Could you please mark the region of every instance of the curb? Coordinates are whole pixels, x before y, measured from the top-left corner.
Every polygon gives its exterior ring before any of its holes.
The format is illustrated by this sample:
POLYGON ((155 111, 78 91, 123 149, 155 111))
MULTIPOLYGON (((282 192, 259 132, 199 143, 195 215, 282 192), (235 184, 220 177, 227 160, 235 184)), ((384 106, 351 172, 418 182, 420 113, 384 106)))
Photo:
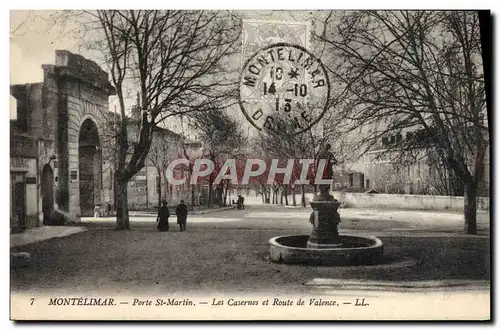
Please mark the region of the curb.
POLYGON ((212 212, 225 211, 230 210, 236 208, 233 206, 231 207, 225 207, 217 209, 209 209, 201 211, 194 211, 191 213, 189 214, 195 214, 193 215, 199 214, 214 213, 212 212))
MULTIPOLYGON (((64 226, 43 226, 46 227, 53 227, 62 228, 62 231, 55 232, 51 235, 43 236, 38 238, 25 240, 14 239, 10 236, 10 249, 28 245, 39 242, 44 241, 55 238, 67 237, 78 233, 85 232, 87 228, 80 226, 66 225, 64 226)), ((35 234, 29 235, 32 237, 36 237, 37 233, 33 233, 35 234)), ((28 235, 30 233, 25 231, 24 235, 28 235)))
POLYGON ((307 286, 322 288, 341 289, 359 289, 372 290, 395 289, 427 289, 450 288, 455 288, 472 287, 477 288, 490 289, 491 285, 490 281, 482 280, 446 280, 424 281, 356 281, 325 278, 316 278, 304 284, 307 286))

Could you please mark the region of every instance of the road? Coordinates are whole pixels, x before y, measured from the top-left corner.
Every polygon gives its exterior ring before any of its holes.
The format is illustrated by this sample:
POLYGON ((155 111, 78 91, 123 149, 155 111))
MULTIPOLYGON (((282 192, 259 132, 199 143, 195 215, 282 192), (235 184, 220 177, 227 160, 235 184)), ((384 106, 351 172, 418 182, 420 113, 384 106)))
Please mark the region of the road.
MULTIPOLYGON (((451 235, 461 235, 464 223, 463 215, 455 212, 422 211, 351 208, 339 209, 342 221, 339 227, 340 231, 349 232, 355 231, 359 234, 368 235, 429 235, 434 236, 451 235)), ((205 214, 190 215, 188 219, 188 226, 192 229, 214 228, 231 229, 278 230, 280 229, 295 230, 308 233, 312 229, 308 221, 311 208, 291 207, 276 205, 248 205, 244 211, 235 209, 205 214)), ((147 228, 155 226, 156 214, 147 215, 143 212, 132 212, 130 214, 131 227, 147 228)), ((82 224, 89 227, 114 226, 116 219, 108 216, 107 218, 82 218, 82 224)), ((485 212, 478 212, 478 229, 480 235, 489 235, 489 214, 485 212)), ((172 230, 177 230, 176 219, 175 215, 170 218, 169 222, 172 230)))
MULTIPOLYGON (((397 211, 357 209, 341 209, 340 232, 361 235, 377 235, 384 243, 384 255, 389 261, 385 264, 366 266, 325 267, 277 264, 268 261, 269 239, 278 235, 309 234, 312 226, 308 223, 309 209, 264 205, 250 205, 244 210, 231 210, 189 216, 187 232, 179 232, 175 217, 171 217, 171 232, 158 232, 155 228, 155 215, 131 217, 131 231, 113 230, 116 221, 112 218, 83 218, 81 225, 85 230, 66 237, 57 237, 10 250, 31 252, 33 260, 29 267, 11 270, 11 289, 18 299, 44 296, 88 295, 121 297, 128 296, 138 298, 165 297, 221 299, 250 299, 258 297, 265 299, 312 299, 321 298, 355 303, 357 298, 365 298, 379 308, 370 308, 366 318, 399 319, 408 311, 413 319, 429 317, 433 319, 449 315, 452 319, 474 317, 487 318, 489 309, 490 254, 487 217, 481 216, 480 227, 483 235, 464 235, 462 231, 463 221, 457 213, 397 211), (406 288, 414 283, 456 283, 457 281, 466 285, 413 290, 406 288), (342 285, 324 285, 331 280, 340 281, 342 285), (444 307, 451 309, 449 314, 441 313, 444 307), (350 281, 349 287, 345 287, 344 281, 350 281), (388 285, 370 285, 382 282, 388 285), (423 313, 426 305, 429 313, 423 313)), ((283 309, 276 305, 273 309, 252 309, 260 318, 275 319, 278 311, 290 319, 307 317, 317 309, 283 309)), ((337 314, 323 313, 328 319, 359 318, 359 309, 338 309, 337 314)), ((215 307, 206 311, 222 318, 232 318, 248 309, 234 309, 236 315, 215 307)), ((47 309, 47 313, 57 316, 57 309, 47 309)), ((183 318, 179 315, 160 314, 164 316, 183 318)), ((133 309, 130 313, 140 313, 141 309, 133 309)), ((194 316, 186 311, 186 318, 194 316)))

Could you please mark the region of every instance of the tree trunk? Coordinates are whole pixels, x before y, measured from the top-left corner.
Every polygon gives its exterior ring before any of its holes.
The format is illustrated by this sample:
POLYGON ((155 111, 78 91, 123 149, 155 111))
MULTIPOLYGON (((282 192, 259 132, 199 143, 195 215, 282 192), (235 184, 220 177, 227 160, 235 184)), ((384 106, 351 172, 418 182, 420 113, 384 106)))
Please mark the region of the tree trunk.
POLYGON ((191 187, 191 210, 194 210, 195 202, 195 185, 194 184, 190 185, 191 187))
POLYGON ((285 205, 287 206, 289 205, 288 196, 288 190, 287 186, 284 186, 285 198, 285 205))
POLYGON ((215 189, 217 189, 217 203, 221 208, 223 205, 223 187, 219 186, 215 189))
POLYGON ((283 190, 281 190, 280 199, 280 205, 283 205, 284 201, 284 197, 283 190))
POLYGON ((156 184, 157 191, 158 197, 158 208, 162 207, 161 206, 162 192, 161 186, 162 188, 162 176, 161 171, 158 167, 157 169, 158 173, 158 180, 156 184))
POLYGON ((464 200, 464 204, 465 232, 468 234, 477 234, 477 185, 475 184, 465 185, 464 200))
POLYGON ((306 207, 305 192, 305 188, 303 184, 299 185, 301 186, 301 205, 304 207, 306 207))
POLYGON ((265 204, 269 204, 270 202, 270 191, 269 193, 267 189, 263 184, 262 186, 263 190, 263 194, 265 202, 265 204))
POLYGON ((292 195, 292 204, 293 206, 297 206, 295 194, 295 185, 294 188, 291 189, 292 195))
POLYGON ((224 195, 223 204, 225 206, 227 206, 227 201, 228 191, 228 187, 225 187, 224 195))
POLYGON ((207 207, 210 208, 212 204, 213 192, 213 183, 211 182, 209 182, 208 187, 208 203, 207 207))
POLYGON ((116 209, 117 229, 127 230, 130 229, 129 217, 128 208, 128 202, 127 189, 128 181, 121 179, 119 175, 114 176, 119 179, 115 180, 116 188, 115 186, 117 206, 116 209))

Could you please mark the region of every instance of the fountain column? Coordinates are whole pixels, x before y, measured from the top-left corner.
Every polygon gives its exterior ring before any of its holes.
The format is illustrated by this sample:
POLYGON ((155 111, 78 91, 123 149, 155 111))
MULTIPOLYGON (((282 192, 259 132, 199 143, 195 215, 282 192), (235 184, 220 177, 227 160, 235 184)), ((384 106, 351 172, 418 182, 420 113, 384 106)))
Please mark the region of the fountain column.
POLYGON ((310 221, 314 227, 307 243, 307 248, 323 249, 340 247, 341 243, 338 231, 338 225, 340 222, 340 216, 337 211, 340 204, 330 193, 330 186, 333 175, 333 166, 338 162, 330 151, 331 145, 326 143, 325 148, 318 153, 318 158, 316 161, 316 167, 317 171, 315 180, 321 179, 323 182, 319 184, 319 192, 310 203, 313 210, 310 216, 310 221))
POLYGON ((310 221, 313 226, 312 232, 307 243, 307 248, 332 248, 339 247, 342 245, 338 231, 338 225, 340 222, 340 216, 337 210, 341 204, 329 193, 329 185, 325 185, 320 187, 320 192, 310 203, 313 210, 310 216, 310 221))
POLYGON ((337 160, 329 150, 332 147, 328 144, 318 154, 316 165, 316 173, 314 183, 318 184, 319 192, 310 203, 313 211, 310 215, 309 220, 313 226, 311 235, 296 235, 280 236, 270 239, 269 257, 271 261, 279 263, 292 264, 327 265, 372 264, 378 261, 383 252, 383 242, 375 236, 367 237, 348 235, 339 235, 338 228, 340 217, 338 211, 340 204, 330 193, 330 188, 333 176, 333 165, 337 164, 337 160))

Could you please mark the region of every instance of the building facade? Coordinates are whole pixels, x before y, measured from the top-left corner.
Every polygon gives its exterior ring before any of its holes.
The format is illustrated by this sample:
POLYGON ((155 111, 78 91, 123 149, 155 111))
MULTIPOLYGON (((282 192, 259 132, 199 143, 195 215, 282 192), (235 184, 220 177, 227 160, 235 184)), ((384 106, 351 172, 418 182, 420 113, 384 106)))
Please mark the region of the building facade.
MULTIPOLYGON (((388 143, 401 141, 401 139, 408 138, 414 132, 409 132, 404 138, 400 134, 396 134, 383 139, 378 149, 365 153, 363 157, 365 166, 364 175, 366 189, 373 189, 382 193, 416 194, 423 195, 450 195, 463 196, 464 190, 463 184, 459 179, 442 161, 436 154, 433 158, 432 153, 423 149, 414 151, 414 159, 406 164, 402 164, 393 160, 397 155, 397 151, 387 151, 386 147, 388 143)), ((489 165, 489 146, 483 159, 484 171, 484 176, 479 189, 479 196, 488 198, 490 189, 489 165)), ((469 156, 469 166, 473 169, 473 158, 469 156)))
MULTIPOLYGON (((193 188, 188 181, 181 185, 172 185, 167 179, 166 174, 166 170, 169 163, 177 159, 181 159, 185 158, 183 147, 186 149, 187 156, 192 160, 201 155, 201 143, 189 140, 184 136, 164 128, 156 127, 153 136, 153 141, 144 166, 128 183, 128 192, 129 208, 132 210, 156 208, 162 200, 167 201, 169 205, 177 205, 182 199, 187 204, 192 204, 192 195, 191 191, 193 188)), ((181 165, 174 167, 175 177, 189 177, 189 167, 181 165)), ((200 205, 200 192, 204 190, 198 185, 194 185, 194 205, 200 205)), ((131 147, 136 139, 134 127, 129 127, 129 136, 131 147)))

